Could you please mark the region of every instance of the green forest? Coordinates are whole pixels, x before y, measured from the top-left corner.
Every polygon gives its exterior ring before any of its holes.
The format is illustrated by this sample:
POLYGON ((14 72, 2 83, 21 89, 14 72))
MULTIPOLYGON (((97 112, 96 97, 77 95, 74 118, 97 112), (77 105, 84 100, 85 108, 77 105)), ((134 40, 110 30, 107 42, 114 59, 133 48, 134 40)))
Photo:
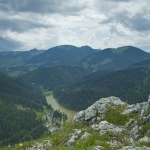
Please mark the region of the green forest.
POLYGON ((7 104, 4 102, 0 100, 0 146, 5 145, 14 144, 12 143, 22 142, 26 140, 32 140, 40 137, 43 133, 45 129, 44 129, 42 121, 39 119, 37 119, 35 112, 30 109, 25 110, 20 108, 20 109, 11 104, 7 104))
MULTIPOLYGON (((29 84, 25 82, 21 79, 12 78, 0 72, 0 122, 0 145, 10 144, 20 142, 25 135, 28 137, 28 135, 34 139, 40 137, 43 133, 45 129, 44 129, 42 121, 37 119, 37 117, 34 111, 35 110, 43 111, 43 105, 47 105, 46 100, 42 93, 40 89, 31 84, 29 84)), ((30 139, 24 138, 24 140, 28 140, 30 139)))
POLYGON ((54 90, 54 96, 58 101, 60 103, 64 106, 66 107, 77 111, 85 109, 96 101, 100 99, 101 98, 112 96, 112 95, 120 98, 121 100, 126 102, 130 104, 135 103, 146 101, 149 94, 150 82, 150 69, 146 68, 132 68, 134 69, 129 69, 120 71, 116 71, 105 74, 98 77, 87 80, 81 80, 80 82, 54 90))
POLYGON ((88 74, 89 74, 89 72, 82 68, 77 66, 73 67, 65 66, 57 66, 53 67, 45 67, 34 70, 27 73, 19 77, 21 78, 27 82, 37 84, 35 85, 42 86, 44 88, 51 90, 53 90, 62 86, 78 81, 82 78, 88 74))
POLYGON ((43 109, 43 105, 47 105, 46 100, 39 88, 31 84, 26 83, 26 82, 21 79, 12 78, 2 73, 0 73, 0 99, 4 101, 9 104, 20 104, 24 106, 36 109, 43 109))

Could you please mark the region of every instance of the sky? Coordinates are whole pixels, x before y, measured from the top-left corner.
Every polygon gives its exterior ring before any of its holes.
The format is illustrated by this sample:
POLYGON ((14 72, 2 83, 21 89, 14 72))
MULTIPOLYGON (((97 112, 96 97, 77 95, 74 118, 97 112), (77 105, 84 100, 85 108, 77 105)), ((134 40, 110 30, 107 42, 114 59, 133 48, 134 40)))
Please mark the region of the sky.
POLYGON ((131 45, 142 49, 145 51, 150 52, 150 0, 0 0, 0 51, 22 51, 29 50, 34 48, 41 49, 48 49, 55 46, 62 45, 74 45, 78 47, 86 45, 90 46, 96 49, 115 48, 123 46, 131 45))

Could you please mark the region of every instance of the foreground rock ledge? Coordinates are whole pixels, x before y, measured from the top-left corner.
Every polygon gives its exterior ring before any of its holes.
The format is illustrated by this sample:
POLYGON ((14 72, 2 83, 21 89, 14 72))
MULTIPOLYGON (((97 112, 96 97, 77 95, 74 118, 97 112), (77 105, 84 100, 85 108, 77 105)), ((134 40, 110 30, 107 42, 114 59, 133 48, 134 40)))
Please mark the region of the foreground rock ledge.
MULTIPOLYGON (((140 145, 142 142, 142 145, 150 143, 150 95, 147 102, 139 103, 130 105, 123 102, 118 98, 113 96, 107 98, 103 98, 97 101, 92 105, 85 110, 79 112, 75 115, 73 121, 82 123, 86 125, 91 125, 91 127, 95 132, 99 132, 101 136, 102 135, 106 134, 108 131, 117 135, 118 133, 125 132, 127 133, 123 138, 121 142, 116 140, 112 142, 113 141, 108 141, 106 142, 110 144, 110 147, 117 147, 118 145, 122 146, 121 150, 150 150, 150 148, 145 146, 142 147, 138 146, 137 147, 134 145, 140 145), (106 120, 105 115, 109 107, 114 107, 117 106, 124 106, 125 108, 121 114, 125 114, 123 115, 129 114, 131 117, 129 122, 127 122, 122 126, 116 126, 110 123, 106 120), (139 119, 135 121, 132 117, 133 114, 137 114, 139 119), (124 144, 123 140, 124 141, 126 141, 127 140, 131 146, 127 146, 123 147, 124 144), (146 125, 148 126, 146 128, 145 124, 146 125), (145 128, 144 130, 143 132, 143 128, 145 128)), ((100 145, 95 147, 95 149, 102 149, 104 148, 100 145)))

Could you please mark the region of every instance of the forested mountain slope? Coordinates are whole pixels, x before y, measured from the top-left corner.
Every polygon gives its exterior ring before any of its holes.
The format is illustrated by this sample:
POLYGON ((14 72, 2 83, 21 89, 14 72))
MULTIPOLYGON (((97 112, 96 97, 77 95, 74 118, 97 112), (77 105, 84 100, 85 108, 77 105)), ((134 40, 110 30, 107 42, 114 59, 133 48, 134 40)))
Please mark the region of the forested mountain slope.
POLYGON ((34 86, 29 84, 25 82, 21 79, 12 78, 2 73, 0 73, 0 123, 0 146, 3 145, 8 145, 13 143, 20 142, 24 136, 29 135, 30 135, 29 139, 30 138, 34 139, 41 136, 43 134, 44 130, 43 124, 41 120, 37 118, 36 113, 32 110, 43 110, 43 105, 47 105, 45 97, 44 97, 39 89, 34 86))
POLYGON ((149 94, 150 88, 150 69, 146 68, 132 68, 134 69, 129 69, 120 71, 116 71, 108 73, 92 79, 88 80, 81 81, 75 84, 58 89, 54 91, 54 96, 58 101, 61 104, 68 108, 73 109, 78 111, 84 109, 89 106, 94 102, 99 99, 103 97, 114 96, 120 97, 123 101, 130 103, 136 103, 145 101, 145 100, 149 94))
POLYGON ((29 140, 35 139, 41 137, 42 133, 43 135, 44 129, 43 124, 41 120, 37 120, 37 116, 36 115, 33 111, 24 109, 18 109, 15 105, 11 104, 9 104, 0 100, 0 147, 3 145, 10 145, 15 143, 19 143, 20 141, 29 140))
POLYGON ((4 52, 0 52, 0 71, 10 76, 17 76, 24 73, 34 69, 36 67, 24 66, 24 61, 25 61, 30 58, 39 54, 40 54, 44 52, 44 50, 41 50, 33 49, 29 51, 14 51, 4 52))
POLYGON ((39 89, 32 85, 27 83, 20 79, 12 78, 2 73, 0 73, 0 100, 1 100, 7 103, 12 104, 20 104, 24 106, 30 107, 31 108, 40 109, 44 108, 42 106, 43 104, 46 105, 46 101, 45 97, 44 97, 39 89))
POLYGON ((72 83, 76 81, 78 81, 83 77, 88 74, 89 74, 89 72, 77 66, 78 67, 61 66, 57 66, 53 67, 45 67, 34 70, 27 73, 19 77, 21 78, 28 82, 33 83, 39 86, 43 86, 43 87, 48 89, 50 90, 54 90, 54 89, 62 86, 65 85, 72 83))
POLYGON ((150 53, 148 53, 138 48, 131 46, 126 46, 124 47, 120 47, 116 49, 110 48, 105 49, 95 54, 92 54, 86 58, 81 61, 78 65, 90 71, 105 70, 119 70, 128 68, 128 67, 137 62, 139 62, 150 58, 150 53))
POLYGON ((71 66, 76 65, 77 63, 91 54, 97 52, 97 50, 90 48, 92 47, 87 46, 77 47, 70 45, 61 45, 63 46, 58 46, 51 48, 47 50, 43 53, 39 55, 33 57, 27 61, 26 60, 26 65, 30 65, 45 66, 59 66, 61 65, 68 66, 66 65, 71 66))
POLYGON ((99 77, 99 76, 104 75, 110 72, 113 72, 109 70, 99 70, 94 72, 93 72, 89 74, 85 74, 87 75, 83 77, 82 80, 82 81, 87 80, 88 80, 99 77))
POLYGON ((130 68, 143 67, 150 67, 150 59, 149 59, 136 63, 129 67, 130 68))
POLYGON ((15 66, 19 66, 24 63, 22 62, 25 61, 25 60, 37 55, 43 53, 44 51, 45 50, 41 50, 33 49, 29 51, 9 51, 7 52, 3 51, 5 52, 0 52, 0 67, 8 67, 12 66, 11 67, 15 66))

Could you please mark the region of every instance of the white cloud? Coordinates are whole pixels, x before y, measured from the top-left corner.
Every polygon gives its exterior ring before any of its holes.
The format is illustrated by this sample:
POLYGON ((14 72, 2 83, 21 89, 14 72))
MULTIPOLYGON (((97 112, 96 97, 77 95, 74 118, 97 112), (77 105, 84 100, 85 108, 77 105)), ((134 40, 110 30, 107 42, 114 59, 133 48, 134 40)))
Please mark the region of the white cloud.
MULTIPOLYGON (((10 1, 0 0, 0 39, 3 43, 6 41, 5 45, 7 44, 12 45, 15 43, 11 50, 28 50, 33 48, 42 49, 47 49, 56 45, 69 44, 77 46, 88 45, 94 48, 98 48, 103 49, 109 47, 117 47, 121 46, 130 45, 136 46, 142 48, 145 50, 150 51, 150 43, 149 45, 150 37, 150 0, 94 0, 90 1, 84 0, 77 1, 69 0, 64 1, 58 0, 53 1, 41 0, 25 0, 27 1, 16 0, 10 1)), ((7 46, 7 50, 8 50, 10 46, 7 46)))

